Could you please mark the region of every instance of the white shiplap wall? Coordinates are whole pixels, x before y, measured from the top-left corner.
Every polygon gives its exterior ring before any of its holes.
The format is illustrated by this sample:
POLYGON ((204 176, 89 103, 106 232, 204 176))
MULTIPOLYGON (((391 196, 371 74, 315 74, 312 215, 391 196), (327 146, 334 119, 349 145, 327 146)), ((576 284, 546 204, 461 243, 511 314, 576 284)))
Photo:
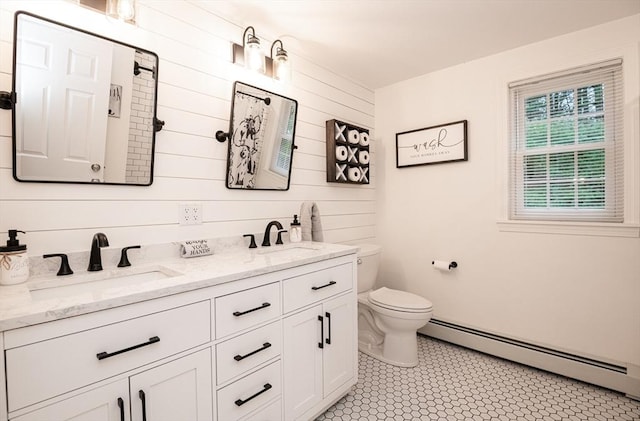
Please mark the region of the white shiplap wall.
MULTIPOLYGON (((0 6, 0 90, 11 91, 13 50, 13 15, 16 10, 24 10, 156 52, 160 58, 159 69, 158 118, 167 123, 157 135, 154 183, 149 187, 109 186, 21 183, 12 179, 10 111, 0 111, 0 236, 12 228, 28 231, 24 237, 31 254, 87 250, 94 232, 105 231, 113 248, 134 244, 152 244, 191 239, 233 236, 245 233, 262 233, 267 222, 276 219, 288 226, 294 213, 298 213, 302 201, 315 200, 321 211, 326 242, 355 243, 375 238, 375 140, 372 144, 372 183, 364 187, 325 182, 325 120, 336 118, 372 130, 374 125, 374 91, 328 71, 321 64, 308 60, 305 51, 290 51, 294 68, 292 84, 281 86, 264 76, 251 75, 231 62, 231 43, 241 41, 246 22, 234 22, 216 13, 214 1, 203 5, 196 2, 139 0, 136 27, 109 22, 104 16, 68 1, 1 1, 0 6), (227 145, 214 140, 214 132, 228 129, 232 84, 237 79, 296 99, 299 104, 291 187, 287 192, 227 190, 224 185, 227 145), (179 226, 178 221, 179 204, 185 202, 202 202, 204 224, 192 226, 179 226)), ((263 39, 263 48, 267 49, 273 39, 263 39)))

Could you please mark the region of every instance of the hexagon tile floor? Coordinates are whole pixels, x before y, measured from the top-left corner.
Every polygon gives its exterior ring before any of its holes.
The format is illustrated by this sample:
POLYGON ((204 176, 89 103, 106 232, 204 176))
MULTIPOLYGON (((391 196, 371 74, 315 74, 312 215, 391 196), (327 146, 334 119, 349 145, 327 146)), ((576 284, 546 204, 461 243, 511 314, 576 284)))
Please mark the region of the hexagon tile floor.
POLYGON ((359 381, 349 394, 340 400, 315 421, 378 420, 440 420, 444 421, 465 420, 479 421, 486 420, 568 420, 572 421, 593 420, 640 421, 640 402, 630 399, 619 393, 501 359, 431 338, 419 336, 419 365, 414 368, 401 368, 384 364, 359 352, 359 381))

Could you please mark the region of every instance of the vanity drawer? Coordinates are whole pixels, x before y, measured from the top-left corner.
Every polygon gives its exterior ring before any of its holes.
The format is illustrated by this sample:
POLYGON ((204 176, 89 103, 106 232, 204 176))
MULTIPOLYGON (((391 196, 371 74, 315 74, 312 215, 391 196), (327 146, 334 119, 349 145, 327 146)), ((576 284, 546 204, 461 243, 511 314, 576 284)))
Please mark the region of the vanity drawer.
POLYGON ((221 384, 241 374, 250 370, 274 357, 280 355, 281 349, 282 334, 280 320, 265 326, 251 331, 217 345, 216 359, 217 367, 217 383, 221 384))
POLYGON ((220 338, 275 318, 280 315, 280 292, 279 283, 274 283, 227 295, 215 299, 215 318, 216 336, 220 338))
POLYGON ((210 301, 205 301, 172 309, 19 347, 6 350, 7 384, 9 411, 13 411, 29 405, 169 356, 210 341, 210 301))
POLYGON ((342 265, 316 271, 284 280, 283 285, 283 300, 284 314, 296 309, 301 308, 309 304, 317 302, 341 292, 349 290, 353 287, 353 267, 351 263, 347 263, 342 265))
POLYGON ((277 400, 267 405, 266 407, 259 410, 255 413, 247 417, 242 419, 242 421, 282 421, 282 403, 281 399, 277 399, 277 400))
POLYGON ((277 361, 219 390, 217 394, 218 420, 236 420, 248 414, 281 394, 281 382, 280 361, 277 361))

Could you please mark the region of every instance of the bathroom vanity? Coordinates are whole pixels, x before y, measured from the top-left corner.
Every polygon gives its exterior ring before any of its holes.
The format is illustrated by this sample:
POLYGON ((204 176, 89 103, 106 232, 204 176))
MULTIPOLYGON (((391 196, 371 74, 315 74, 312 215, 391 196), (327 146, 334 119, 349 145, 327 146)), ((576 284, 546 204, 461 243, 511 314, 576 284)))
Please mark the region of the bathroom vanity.
POLYGON ((311 420, 347 393, 357 380, 356 247, 318 243, 300 243, 252 250, 233 250, 193 259, 173 259, 105 273, 84 279, 85 274, 32 280, 25 284, 0 288, 0 337, 2 372, 0 376, 0 420, 32 421, 57 419, 126 421, 131 420, 311 420))

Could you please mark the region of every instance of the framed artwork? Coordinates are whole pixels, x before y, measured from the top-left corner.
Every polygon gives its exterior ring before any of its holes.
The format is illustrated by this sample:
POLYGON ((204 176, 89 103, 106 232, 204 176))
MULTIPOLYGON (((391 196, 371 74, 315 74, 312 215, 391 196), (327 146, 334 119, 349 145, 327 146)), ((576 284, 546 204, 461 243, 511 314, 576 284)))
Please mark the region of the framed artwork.
POLYGON ((467 120, 454 122, 403 132, 396 134, 396 167, 398 168, 447 162, 464 161, 468 160, 467 147, 467 120))

